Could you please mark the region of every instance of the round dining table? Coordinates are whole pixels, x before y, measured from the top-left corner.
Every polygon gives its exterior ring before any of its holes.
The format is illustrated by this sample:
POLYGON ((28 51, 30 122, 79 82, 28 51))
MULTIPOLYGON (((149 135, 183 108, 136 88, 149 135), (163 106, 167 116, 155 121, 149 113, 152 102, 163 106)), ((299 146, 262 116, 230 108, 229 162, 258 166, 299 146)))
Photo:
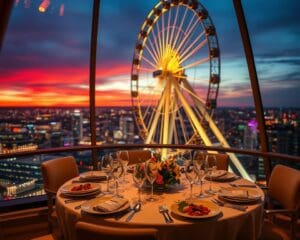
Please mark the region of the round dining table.
MULTIPOLYGON (((189 182, 181 175, 181 183, 177 186, 164 191, 155 192, 156 200, 152 202, 145 200, 148 196, 150 191, 147 189, 142 192, 143 203, 140 211, 136 212, 129 222, 125 221, 130 213, 130 209, 119 213, 103 215, 87 213, 79 207, 90 199, 77 199, 69 201, 68 198, 61 194, 61 189, 71 184, 78 185, 78 178, 71 179, 63 185, 57 193, 56 200, 56 209, 59 223, 64 235, 65 239, 70 240, 76 239, 75 225, 78 220, 99 225, 132 228, 140 228, 149 227, 158 229, 158 240, 195 240, 203 239, 207 240, 218 239, 236 239, 251 240, 260 238, 263 217, 263 208, 264 194, 262 190, 257 186, 250 188, 258 193, 262 199, 250 204, 241 204, 248 207, 245 211, 234 209, 227 206, 220 206, 220 214, 212 217, 202 218, 197 219, 180 216, 170 211, 171 217, 175 220, 171 223, 167 223, 159 210, 159 206, 164 205, 170 210, 172 205, 189 197, 190 193, 190 187, 189 182)), ((134 183, 131 174, 127 174, 125 181, 119 183, 120 194, 131 202, 137 201, 138 191, 137 187, 134 183)), ((219 191, 221 189, 229 187, 229 182, 218 182, 212 181, 212 189, 219 191)), ((238 178, 232 182, 238 184, 250 184, 255 185, 246 179, 238 178)), ((217 194, 201 199, 204 201, 211 201, 218 198, 217 194)), ((106 180, 99 183, 101 189, 106 191, 106 180)), ((209 181, 204 181, 203 188, 204 191, 209 188, 209 181)), ((200 187, 196 184, 193 189, 195 194, 199 192, 200 187)), ((99 194, 97 197, 107 196, 107 194, 99 194)))

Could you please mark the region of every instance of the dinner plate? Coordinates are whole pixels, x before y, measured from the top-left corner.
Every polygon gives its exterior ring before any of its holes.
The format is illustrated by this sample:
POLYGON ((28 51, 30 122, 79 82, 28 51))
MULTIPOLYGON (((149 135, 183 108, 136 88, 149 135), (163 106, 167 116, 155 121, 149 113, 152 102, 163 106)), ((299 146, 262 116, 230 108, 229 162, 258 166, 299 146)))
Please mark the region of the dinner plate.
POLYGON ((95 210, 95 207, 100 204, 106 201, 108 201, 112 198, 114 198, 111 196, 106 196, 99 198, 95 198, 87 201, 81 205, 81 210, 83 211, 91 214, 104 215, 112 214, 116 213, 121 212, 129 208, 130 206, 129 202, 128 202, 123 206, 114 211, 109 211, 103 212, 95 210))
POLYGON ((107 176, 105 172, 103 171, 90 171, 82 173, 80 175, 80 180, 87 181, 102 181, 107 179, 107 176))
POLYGON ((62 186, 61 190, 60 190, 62 194, 75 195, 83 195, 100 191, 100 186, 99 184, 87 182, 88 183, 74 183, 63 186, 62 186), (77 190, 71 190, 74 189, 76 187, 83 186, 87 184, 90 184, 90 188, 89 189, 77 190))
POLYGON ((259 192, 254 189, 244 188, 229 187, 227 188, 222 188, 221 191, 218 196, 224 200, 231 202, 240 203, 250 203, 255 202, 261 199, 261 194, 260 196, 259 192))
POLYGON ((207 175, 205 178, 206 180, 210 180, 211 179, 213 181, 221 182, 230 181, 236 179, 237 176, 234 173, 225 171, 223 170, 216 170, 219 172, 217 173, 211 177, 207 175))
POLYGON ((92 197, 99 194, 101 192, 99 188, 98 190, 91 192, 79 194, 65 193, 61 193, 63 197, 72 198, 83 198, 92 197))
POLYGON ((203 200, 199 200, 195 199, 197 200, 187 201, 188 203, 192 203, 196 205, 202 205, 210 209, 210 211, 207 215, 197 216, 192 216, 186 213, 181 212, 178 208, 180 208, 179 207, 178 203, 172 204, 170 208, 171 212, 172 212, 177 215, 188 218, 197 219, 210 218, 219 215, 221 212, 220 207, 213 203, 209 201, 203 200))

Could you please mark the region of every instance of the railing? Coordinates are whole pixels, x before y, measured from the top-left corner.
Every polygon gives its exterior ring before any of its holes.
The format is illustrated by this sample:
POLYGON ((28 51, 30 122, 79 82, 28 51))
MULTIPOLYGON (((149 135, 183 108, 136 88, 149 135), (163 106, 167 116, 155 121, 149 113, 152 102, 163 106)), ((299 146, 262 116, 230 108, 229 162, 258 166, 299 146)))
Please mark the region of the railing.
MULTIPOLYGON (((193 145, 188 145, 166 144, 106 144, 104 145, 90 146, 66 147, 46 149, 41 149, 34 151, 23 152, 13 153, 0 154, 0 159, 3 159, 13 157, 29 156, 34 155, 49 154, 67 152, 71 152, 93 150, 116 149, 123 149, 152 148, 184 149, 193 149, 212 151, 222 152, 235 153, 246 155, 262 157, 266 157, 276 159, 280 159, 300 163, 300 156, 294 156, 290 155, 271 152, 262 152, 253 150, 249 150, 233 148, 227 148, 215 146, 193 145)), ((97 159, 93 159, 93 161, 95 164, 97 159)))

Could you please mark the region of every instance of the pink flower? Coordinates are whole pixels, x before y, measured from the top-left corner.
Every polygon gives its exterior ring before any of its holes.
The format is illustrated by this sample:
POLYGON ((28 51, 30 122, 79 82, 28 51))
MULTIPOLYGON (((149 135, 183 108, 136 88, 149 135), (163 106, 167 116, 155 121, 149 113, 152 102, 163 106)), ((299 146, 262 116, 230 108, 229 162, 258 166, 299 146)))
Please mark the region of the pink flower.
POLYGON ((156 180, 156 183, 159 184, 164 184, 163 177, 162 175, 158 173, 156 180))

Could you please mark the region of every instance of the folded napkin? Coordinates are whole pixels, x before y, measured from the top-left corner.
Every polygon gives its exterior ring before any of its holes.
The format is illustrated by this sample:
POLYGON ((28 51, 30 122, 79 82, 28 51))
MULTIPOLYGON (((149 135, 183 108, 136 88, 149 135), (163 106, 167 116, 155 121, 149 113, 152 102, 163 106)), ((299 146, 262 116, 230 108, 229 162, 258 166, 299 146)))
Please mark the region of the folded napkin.
POLYGON ((215 170, 217 171, 212 171, 211 176, 212 179, 216 179, 226 175, 227 173, 227 171, 223 170, 215 170))
POLYGON ((86 172, 81 174, 80 176, 80 180, 82 181, 89 180, 96 180, 101 181, 102 179, 102 181, 107 179, 106 173, 101 171, 89 171, 91 172, 86 172))
POLYGON ((238 199, 245 199, 251 200, 258 199, 260 197, 259 195, 249 191, 241 189, 237 190, 230 190, 222 189, 220 195, 224 197, 238 199))
POLYGON ((94 206, 94 210, 102 212, 112 212, 117 210, 122 207, 129 202, 127 201, 129 200, 122 198, 118 197, 114 197, 108 200, 98 204, 99 205, 94 206))

